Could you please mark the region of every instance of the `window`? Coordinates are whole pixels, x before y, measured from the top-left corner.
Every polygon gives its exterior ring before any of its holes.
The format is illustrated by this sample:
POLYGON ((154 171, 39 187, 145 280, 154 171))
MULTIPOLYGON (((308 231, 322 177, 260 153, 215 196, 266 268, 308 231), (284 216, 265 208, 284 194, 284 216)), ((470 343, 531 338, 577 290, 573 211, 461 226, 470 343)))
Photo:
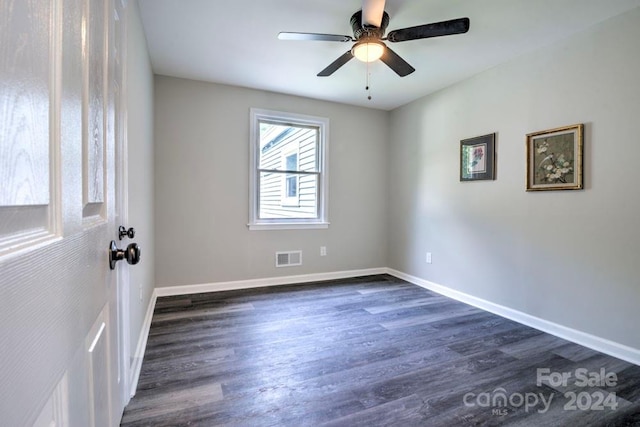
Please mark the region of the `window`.
POLYGON ((299 190, 299 175, 290 171, 299 171, 298 154, 299 156, 299 144, 295 143, 290 143, 289 149, 282 151, 283 163, 283 169, 287 171, 288 173, 282 176, 282 202, 281 206, 300 207, 299 190))
POLYGON ((250 210, 250 229, 324 228, 328 227, 326 206, 327 196, 327 175, 326 171, 328 119, 287 113, 255 109, 251 109, 251 121, 250 210))

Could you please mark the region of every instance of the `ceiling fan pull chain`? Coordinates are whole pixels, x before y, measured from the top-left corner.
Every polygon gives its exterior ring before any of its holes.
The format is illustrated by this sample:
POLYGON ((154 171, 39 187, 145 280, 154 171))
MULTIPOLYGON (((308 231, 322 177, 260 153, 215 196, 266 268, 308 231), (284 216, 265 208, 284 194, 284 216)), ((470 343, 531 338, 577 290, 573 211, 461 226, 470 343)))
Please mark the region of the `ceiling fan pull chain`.
POLYGON ((369 69, 370 65, 371 64, 367 62, 366 65, 366 74, 367 72, 366 79, 366 85, 365 89, 368 93, 367 99, 370 100, 372 99, 371 95, 370 84, 370 78, 371 74, 369 69))

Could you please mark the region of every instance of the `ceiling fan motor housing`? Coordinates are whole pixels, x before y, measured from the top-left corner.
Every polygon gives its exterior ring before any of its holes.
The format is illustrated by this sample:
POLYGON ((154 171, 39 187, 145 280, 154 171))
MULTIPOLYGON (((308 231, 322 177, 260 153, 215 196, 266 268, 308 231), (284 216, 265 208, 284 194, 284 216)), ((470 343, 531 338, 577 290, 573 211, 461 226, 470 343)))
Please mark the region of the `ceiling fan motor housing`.
POLYGON ((363 26, 362 23, 362 11, 360 10, 353 14, 350 21, 353 31, 355 40, 358 40, 362 38, 374 38, 379 39, 383 37, 385 33, 387 27, 389 23, 389 15, 384 11, 380 27, 371 26, 367 25, 363 26))

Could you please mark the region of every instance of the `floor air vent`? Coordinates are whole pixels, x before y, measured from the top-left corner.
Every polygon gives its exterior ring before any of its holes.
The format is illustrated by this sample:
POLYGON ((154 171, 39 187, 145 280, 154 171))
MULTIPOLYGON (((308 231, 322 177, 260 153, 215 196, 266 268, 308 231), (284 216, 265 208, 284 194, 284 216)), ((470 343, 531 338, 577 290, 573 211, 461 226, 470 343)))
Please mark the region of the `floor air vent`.
POLYGON ((276 267, 282 267, 297 266, 302 264, 302 251, 289 251, 287 252, 276 252, 276 267))

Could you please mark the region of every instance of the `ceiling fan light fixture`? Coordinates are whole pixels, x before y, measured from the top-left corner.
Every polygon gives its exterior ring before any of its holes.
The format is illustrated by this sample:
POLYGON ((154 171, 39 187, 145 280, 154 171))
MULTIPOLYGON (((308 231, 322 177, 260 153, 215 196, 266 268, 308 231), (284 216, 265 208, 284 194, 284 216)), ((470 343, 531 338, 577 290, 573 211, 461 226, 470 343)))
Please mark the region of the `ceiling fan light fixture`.
POLYGON ((379 41, 370 40, 366 41, 357 42, 352 49, 351 53, 360 61, 369 63, 380 59, 383 54, 385 49, 385 45, 379 41))

